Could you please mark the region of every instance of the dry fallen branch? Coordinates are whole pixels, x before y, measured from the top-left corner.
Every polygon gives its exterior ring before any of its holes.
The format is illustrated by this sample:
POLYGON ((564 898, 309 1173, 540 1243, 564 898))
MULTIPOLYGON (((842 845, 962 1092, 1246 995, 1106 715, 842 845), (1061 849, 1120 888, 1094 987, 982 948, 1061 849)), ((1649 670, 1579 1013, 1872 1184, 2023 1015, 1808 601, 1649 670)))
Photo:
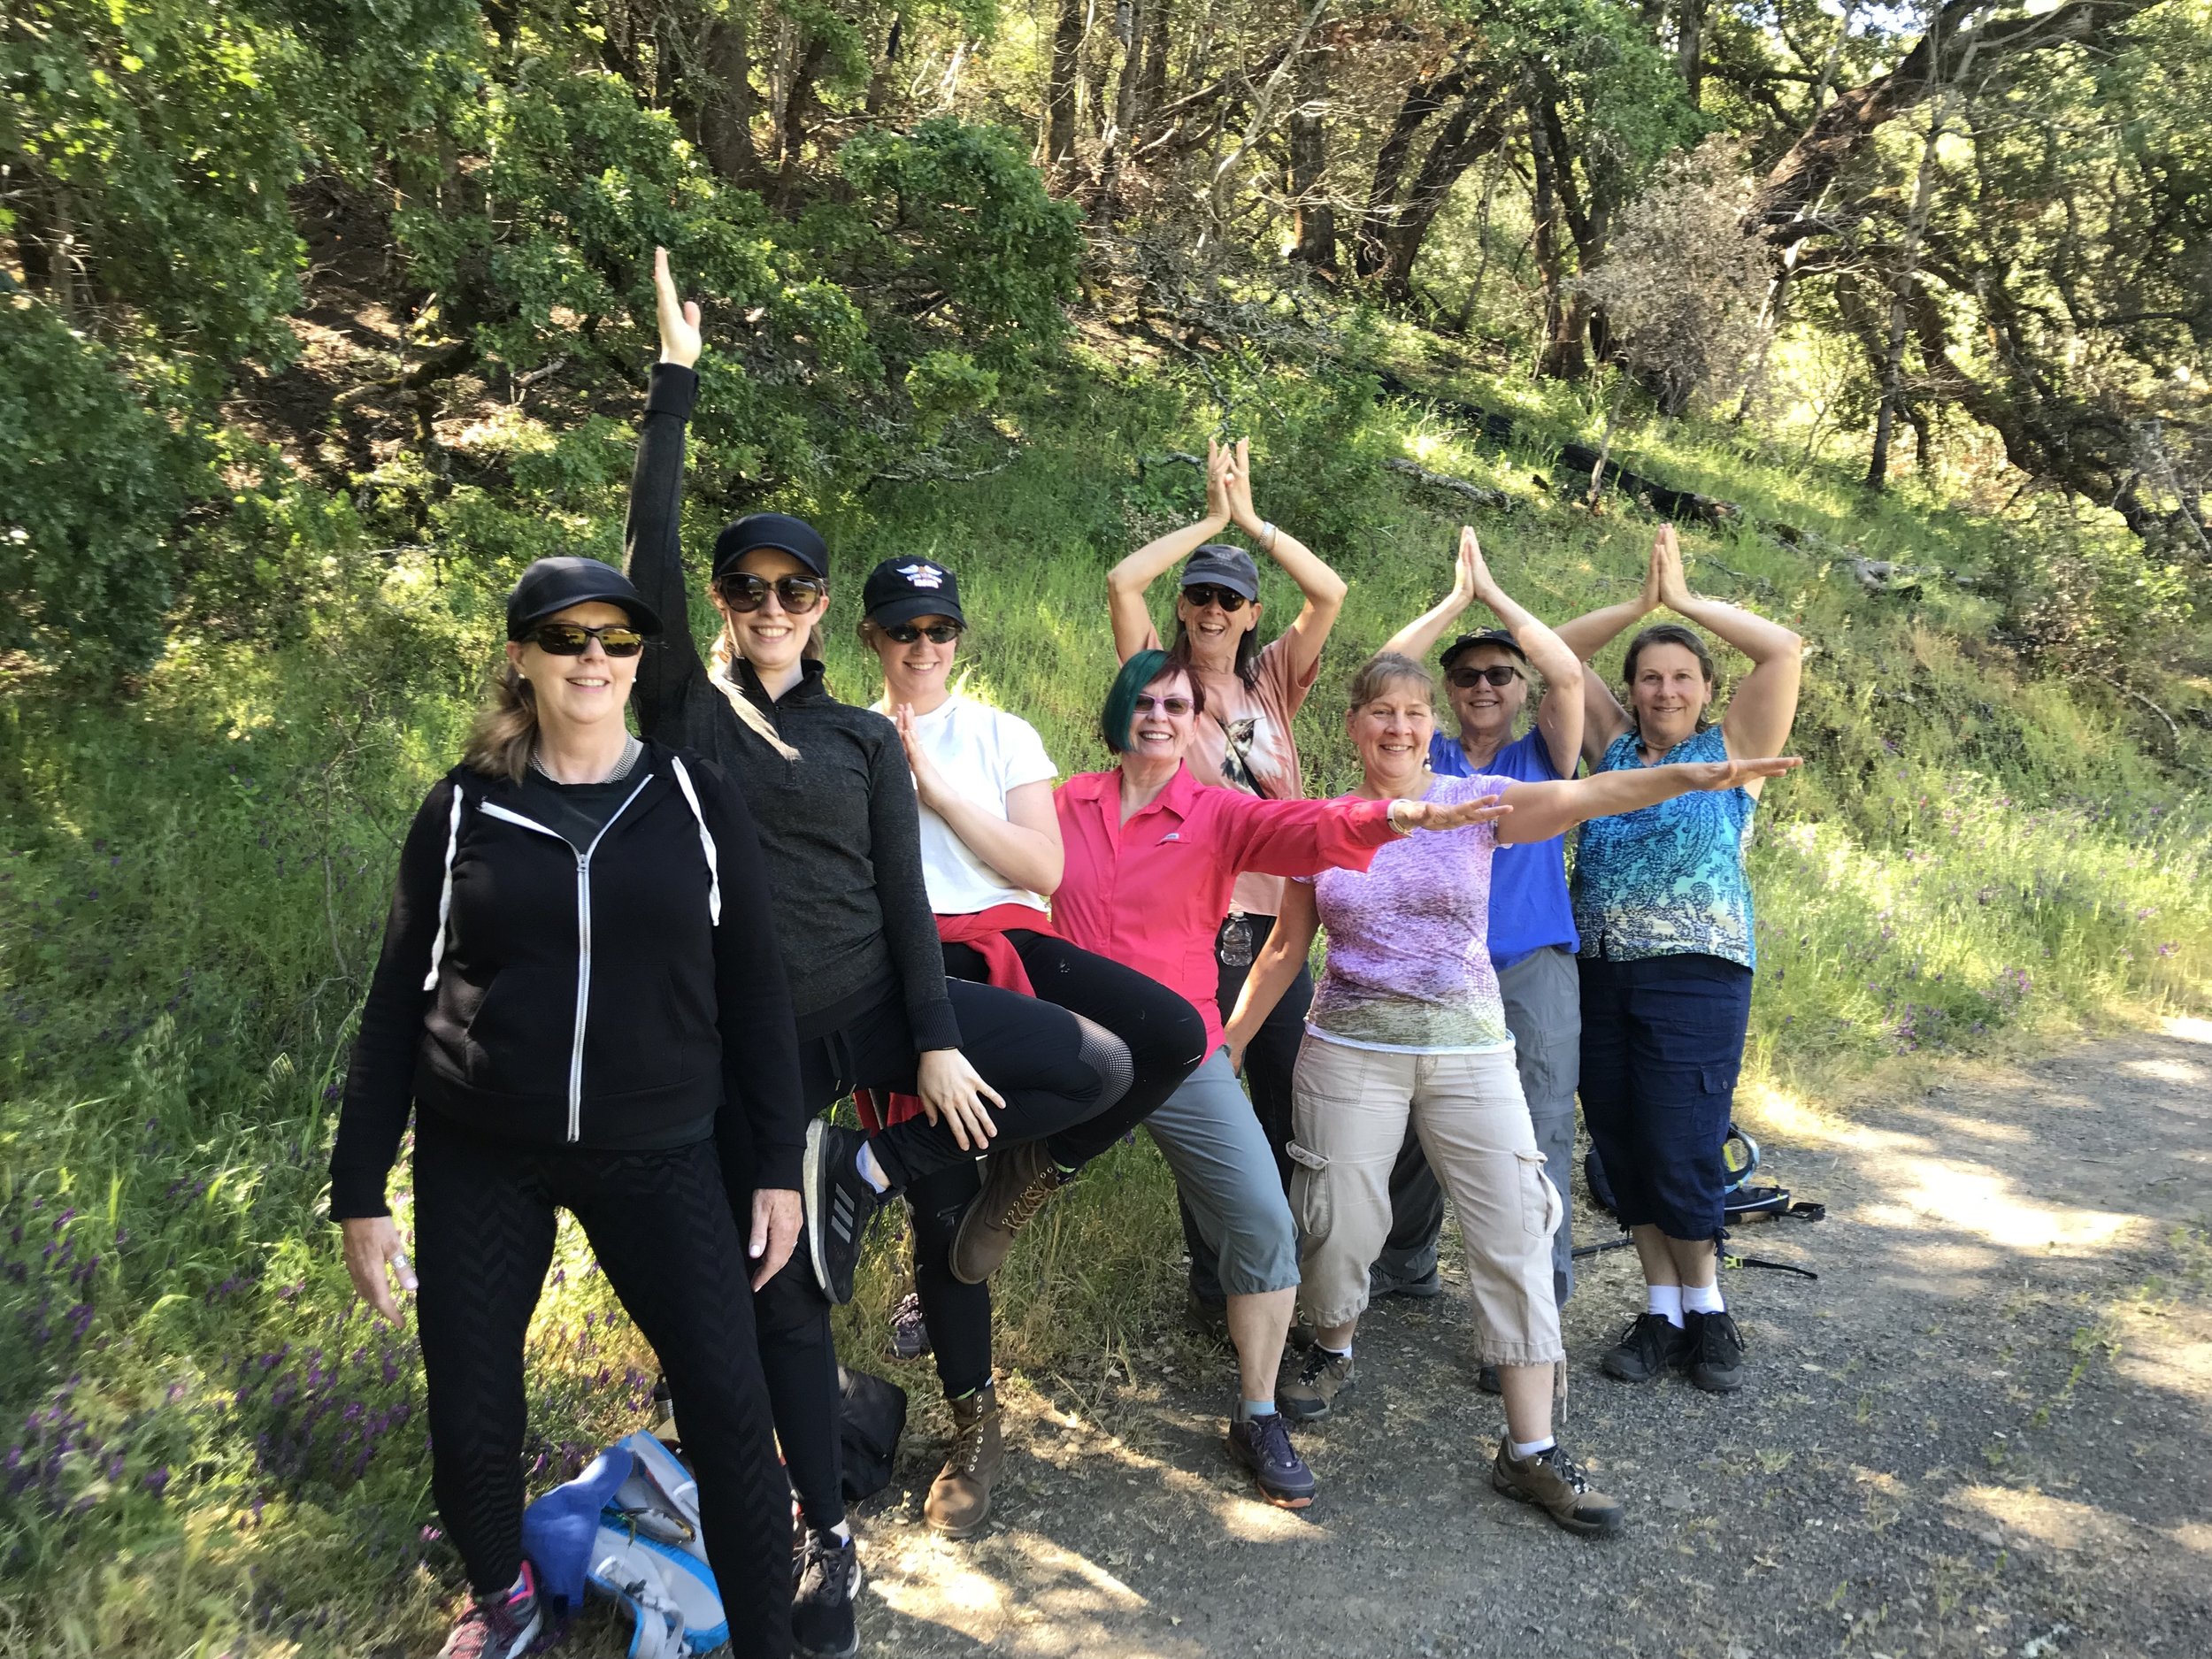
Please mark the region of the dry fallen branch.
POLYGON ((1502 511, 1510 511, 1513 504, 1510 497, 1497 490, 1463 480, 1430 472, 1409 461, 1393 458, 1381 463, 1385 469, 1409 477, 1417 483, 1458 494, 1476 504, 1502 511))

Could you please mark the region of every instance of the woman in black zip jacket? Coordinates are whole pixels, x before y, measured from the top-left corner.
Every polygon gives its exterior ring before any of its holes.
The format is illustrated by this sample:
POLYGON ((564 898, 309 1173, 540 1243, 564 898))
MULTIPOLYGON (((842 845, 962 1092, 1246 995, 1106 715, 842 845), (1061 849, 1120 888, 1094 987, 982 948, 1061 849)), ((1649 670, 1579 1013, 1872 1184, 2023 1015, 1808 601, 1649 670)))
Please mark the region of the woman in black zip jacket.
POLYGON ((787 979, 767 906, 763 859, 746 801, 715 766, 626 732, 622 711, 655 612, 618 570, 593 559, 541 559, 509 596, 507 665, 457 766, 429 793, 406 839, 383 944, 351 1058, 332 1163, 332 1207, 357 1291, 389 1321, 400 1318, 387 1274, 418 1294, 436 1503, 475 1593, 442 1650, 448 1659, 512 1659, 534 1643, 541 1624, 534 1571, 520 1555, 525 1337, 551 1257, 558 1207, 576 1215, 611 1285, 655 1350, 672 1388, 698 1480, 705 1545, 727 1609, 736 1652, 780 1657, 791 1648, 788 1493, 778 1463, 744 1264, 749 1252, 763 1281, 787 1258, 798 1231, 804 1118, 787 979), (411 1110, 417 1279, 390 1216, 385 1190, 411 1110), (731 1197, 744 1193, 752 1237, 742 1244, 731 1197))
MULTIPOLYGON (((827 549, 812 527, 780 514, 755 514, 725 529, 715 544, 711 599, 724 624, 710 665, 683 626, 672 626, 639 671, 637 710, 641 729, 714 757, 744 792, 759 827, 774 916, 791 979, 807 1107, 823 1110, 856 1087, 916 1095, 925 1112, 872 1138, 818 1122, 810 1125, 805 1181, 809 1248, 820 1292, 787 1270, 757 1299, 764 1360, 782 1446, 807 1524, 793 1617, 797 1644, 813 1654, 846 1655, 856 1647, 851 1606, 860 1569, 843 1513, 828 1301, 849 1297, 862 1233, 875 1209, 918 1179, 988 1151, 1041 1140, 1056 1167, 1076 1170, 1129 1129, 1130 1053, 1118 1037, 1064 1009, 987 986, 949 980, 924 879, 916 795, 897 730, 880 714, 839 702, 825 688, 817 636, 829 595, 827 549)), ((686 422, 697 393, 698 310, 679 302, 664 253, 656 256, 662 357, 652 375, 630 502, 626 567, 647 600, 674 619, 686 615, 686 581, 679 535, 686 422)))

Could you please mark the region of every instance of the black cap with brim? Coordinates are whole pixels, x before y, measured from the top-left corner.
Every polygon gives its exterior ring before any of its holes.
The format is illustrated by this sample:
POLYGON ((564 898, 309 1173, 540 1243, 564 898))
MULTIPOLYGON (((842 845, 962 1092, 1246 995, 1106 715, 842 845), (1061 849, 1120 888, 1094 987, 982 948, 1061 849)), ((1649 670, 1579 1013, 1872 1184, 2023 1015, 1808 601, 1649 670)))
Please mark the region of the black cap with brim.
POLYGON ((826 580, 829 575, 828 549, 822 535, 803 520, 781 513, 757 513, 746 516, 726 527, 717 537, 713 551, 712 573, 717 580, 749 552, 764 549, 784 551, 799 559, 814 575, 826 580))
POLYGON ((1473 646, 1484 644, 1497 646, 1512 653, 1525 663, 1528 660, 1526 652, 1509 631, 1502 629, 1490 629, 1462 634, 1445 648, 1439 659, 1440 665, 1448 671, 1459 655, 1473 646))
POLYGON ((1259 600, 1258 568, 1250 555, 1240 549, 1223 544, 1205 544, 1195 550, 1186 562, 1179 580, 1182 587, 1204 584, 1225 587, 1241 595, 1248 602, 1259 600))
POLYGON ((869 574, 863 589, 863 614, 881 627, 895 626, 924 616, 939 615, 965 626, 965 618, 960 603, 956 576, 949 569, 930 560, 916 557, 895 557, 882 561, 869 574))
POLYGON ((535 625, 573 605, 598 602, 620 606, 641 634, 654 634, 662 631, 662 621, 621 571, 597 559, 579 556, 563 556, 539 559, 527 567, 508 596, 506 611, 509 640, 521 640, 535 625))

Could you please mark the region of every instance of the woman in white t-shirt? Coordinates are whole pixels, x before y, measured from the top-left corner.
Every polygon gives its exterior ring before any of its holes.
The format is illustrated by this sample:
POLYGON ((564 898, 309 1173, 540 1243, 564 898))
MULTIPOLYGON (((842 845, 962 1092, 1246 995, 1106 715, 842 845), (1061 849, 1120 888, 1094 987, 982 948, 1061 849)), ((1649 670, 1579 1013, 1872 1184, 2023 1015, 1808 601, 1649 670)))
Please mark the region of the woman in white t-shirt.
MULTIPOLYGON (((1062 840, 1052 795, 1056 771, 1034 728, 1018 718, 950 690, 948 680, 966 623, 953 572, 926 558, 891 558, 876 566, 864 587, 861 638, 879 657, 887 690, 877 708, 896 723, 915 779, 926 883, 951 976, 1028 993, 1078 1016, 1101 1068, 1119 1067, 1129 1081, 1118 1103, 1062 1137, 1090 1158, 1109 1148, 1169 1097, 1205 1056, 1205 1022, 1187 999, 1139 972, 1069 944, 1053 932, 1048 901, 1062 878, 1062 840)), ((992 1376, 988 1279, 1019 1231, 1071 1175, 1037 1142, 993 1154, 982 1176, 967 1162, 913 1182, 906 1194, 914 1216, 917 1287, 956 1427, 956 1443, 924 1506, 932 1526, 961 1538, 983 1525, 1003 1450, 992 1376)), ((884 1112, 894 1119, 905 1109, 895 1097, 884 1112)))

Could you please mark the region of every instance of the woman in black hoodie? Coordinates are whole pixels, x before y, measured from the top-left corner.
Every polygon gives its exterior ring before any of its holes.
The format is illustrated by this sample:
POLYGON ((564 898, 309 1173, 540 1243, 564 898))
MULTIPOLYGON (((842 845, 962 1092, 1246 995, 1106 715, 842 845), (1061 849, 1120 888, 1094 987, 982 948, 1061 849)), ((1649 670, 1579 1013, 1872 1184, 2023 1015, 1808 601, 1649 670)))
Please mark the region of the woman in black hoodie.
MULTIPOLYGON (((917 797, 899 734, 883 715, 837 701, 824 685, 818 638, 829 600, 827 546, 811 526, 781 514, 757 513, 726 527, 715 542, 710 596, 724 626, 707 661, 679 625, 642 664, 637 688, 640 728, 713 757, 745 794, 757 824, 796 1014, 804 1094, 810 1110, 826 1109, 855 1087, 916 1095, 925 1112, 869 1140, 820 1121, 809 1126, 805 1179, 808 1242, 819 1291, 789 1270, 765 1286, 757 1308, 777 1427, 808 1527, 795 1596, 795 1640, 808 1653, 842 1656, 857 1647, 852 1606, 860 1565, 843 1512, 828 1300, 847 1300, 864 1231, 875 1210, 918 1179, 985 1153, 1041 1141, 1056 1168, 1070 1172, 1114 1143, 1151 1102, 1128 1099, 1133 1060, 1121 1039, 1071 1012, 1010 991, 948 979, 924 876, 917 797)), ((679 530, 686 423, 697 393, 698 308, 680 303, 662 251, 655 266, 663 357, 653 372, 631 494, 626 568, 649 602, 680 619, 687 603, 679 530)))
POLYGON ((534 1644, 542 1626, 533 1571, 520 1555, 525 1335, 551 1257, 558 1207, 576 1215, 611 1285, 658 1356, 680 1409, 699 1485, 703 1533, 739 1652, 779 1657, 790 1652, 788 1490, 778 1465, 744 1264, 763 1282, 784 1263, 798 1234, 804 1118, 787 978, 767 910, 761 850, 745 800, 716 767, 626 732, 623 710, 655 612, 618 570, 595 560, 565 557, 532 565, 509 598, 507 664, 458 765, 430 792, 407 836, 383 944, 349 1067, 332 1165, 332 1202, 356 1290, 389 1321, 400 1318, 389 1278, 418 1294, 436 1502, 475 1592, 442 1649, 446 1659, 513 1659, 534 1644), (385 1187, 412 1108, 416 1278, 391 1217, 385 1187), (752 1237, 741 1246, 731 1194, 749 1194, 752 1237))

